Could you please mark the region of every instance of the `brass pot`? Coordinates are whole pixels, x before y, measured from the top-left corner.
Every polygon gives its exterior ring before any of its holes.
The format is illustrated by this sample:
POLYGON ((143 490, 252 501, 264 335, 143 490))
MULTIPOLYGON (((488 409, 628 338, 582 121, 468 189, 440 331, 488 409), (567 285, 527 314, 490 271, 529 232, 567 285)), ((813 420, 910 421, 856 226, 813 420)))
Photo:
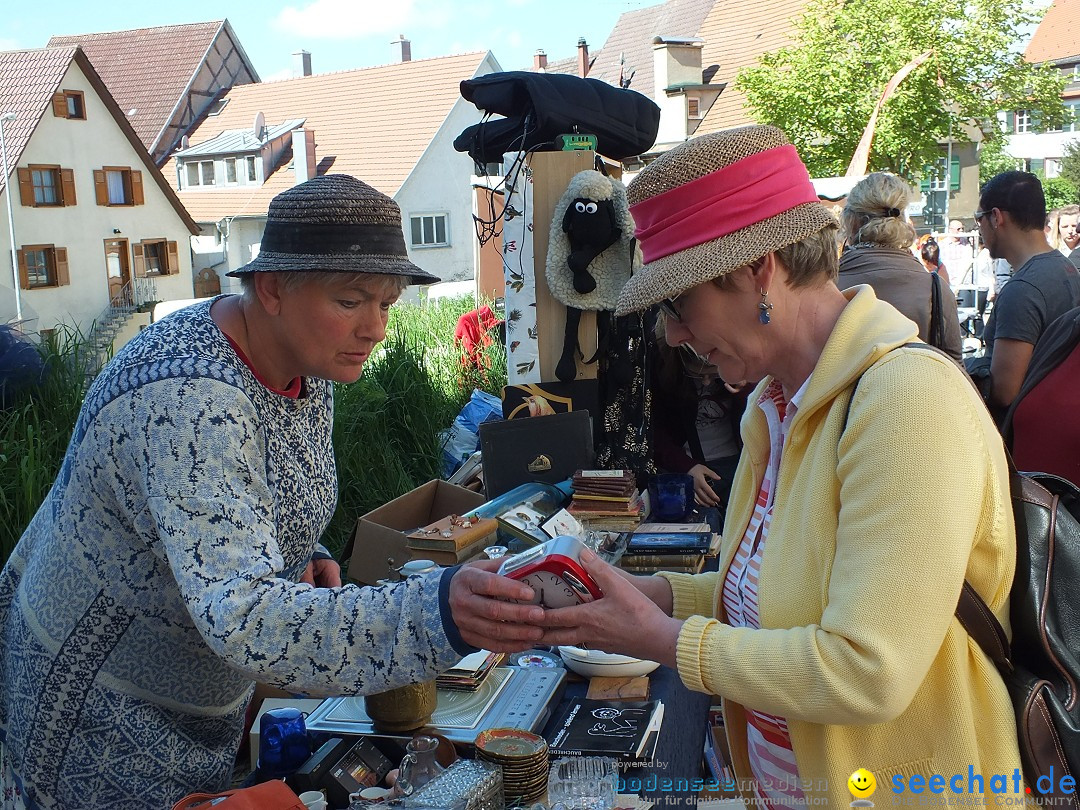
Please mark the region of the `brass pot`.
POLYGON ((371 694, 364 697, 365 711, 371 719, 376 730, 387 732, 398 732, 414 730, 428 724, 436 706, 437 697, 435 680, 431 680, 395 688, 381 693, 371 694))

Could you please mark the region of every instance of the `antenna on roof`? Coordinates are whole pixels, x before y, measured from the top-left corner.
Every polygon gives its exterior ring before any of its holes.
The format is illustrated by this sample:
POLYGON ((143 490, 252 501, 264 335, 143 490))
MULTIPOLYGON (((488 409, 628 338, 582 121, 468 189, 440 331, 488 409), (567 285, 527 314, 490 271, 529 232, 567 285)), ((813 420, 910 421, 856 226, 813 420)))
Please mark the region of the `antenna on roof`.
POLYGON ((263 112, 259 111, 255 115, 253 126, 253 131, 256 139, 260 141, 262 140, 265 134, 265 118, 263 112))

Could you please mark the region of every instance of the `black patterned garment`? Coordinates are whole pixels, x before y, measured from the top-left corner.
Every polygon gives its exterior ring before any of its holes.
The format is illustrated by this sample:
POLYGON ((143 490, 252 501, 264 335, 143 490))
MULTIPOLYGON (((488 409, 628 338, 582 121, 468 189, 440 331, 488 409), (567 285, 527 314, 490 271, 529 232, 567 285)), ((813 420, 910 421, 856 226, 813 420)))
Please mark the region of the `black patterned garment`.
POLYGON ((58 478, 0 575, 0 807, 76 808, 81 807, 167 808, 187 793, 227 786, 254 680, 297 691, 327 694, 363 694, 434 677, 467 652, 446 610, 446 586, 453 569, 386 587, 325 589, 296 584, 334 510, 337 486, 331 439, 333 408, 331 383, 305 378, 305 396, 290 400, 263 387, 230 347, 203 303, 176 313, 141 332, 101 373, 89 391, 58 478))

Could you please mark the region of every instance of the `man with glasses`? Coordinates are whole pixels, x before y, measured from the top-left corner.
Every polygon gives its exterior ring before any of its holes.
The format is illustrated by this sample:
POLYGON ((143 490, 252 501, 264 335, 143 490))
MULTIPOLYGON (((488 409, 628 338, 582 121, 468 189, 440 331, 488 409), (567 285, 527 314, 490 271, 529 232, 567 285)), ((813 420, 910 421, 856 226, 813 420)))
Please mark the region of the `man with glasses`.
POLYGON ((1057 317, 1080 304, 1080 275, 1070 261, 1049 245, 1044 229, 1046 218, 1045 196, 1039 179, 1028 172, 1010 171, 996 175, 982 189, 979 209, 973 214, 981 236, 992 258, 1006 260, 1015 269, 1010 283, 1000 291, 984 332, 984 339, 990 360, 987 402, 998 420, 1018 394, 1035 345, 1046 327, 1057 317))

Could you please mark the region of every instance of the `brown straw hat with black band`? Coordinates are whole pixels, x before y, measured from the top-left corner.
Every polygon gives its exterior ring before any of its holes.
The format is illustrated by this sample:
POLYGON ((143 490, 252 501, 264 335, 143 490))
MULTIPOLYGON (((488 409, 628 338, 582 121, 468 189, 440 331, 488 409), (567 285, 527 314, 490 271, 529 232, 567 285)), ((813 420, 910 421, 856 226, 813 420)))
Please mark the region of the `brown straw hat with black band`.
POLYGON ((699 136, 673 148, 645 167, 629 184, 626 192, 646 262, 622 289, 616 312, 620 315, 639 311, 749 264, 763 256, 837 224, 834 216, 818 201, 805 167, 781 130, 768 126, 751 126, 699 136))
POLYGON ((262 272, 323 272, 407 276, 412 284, 432 284, 442 279, 424 271, 409 260, 403 235, 400 209, 394 200, 363 182, 348 175, 336 174, 316 177, 280 193, 271 201, 258 255, 253 261, 226 274, 233 277, 262 272))

